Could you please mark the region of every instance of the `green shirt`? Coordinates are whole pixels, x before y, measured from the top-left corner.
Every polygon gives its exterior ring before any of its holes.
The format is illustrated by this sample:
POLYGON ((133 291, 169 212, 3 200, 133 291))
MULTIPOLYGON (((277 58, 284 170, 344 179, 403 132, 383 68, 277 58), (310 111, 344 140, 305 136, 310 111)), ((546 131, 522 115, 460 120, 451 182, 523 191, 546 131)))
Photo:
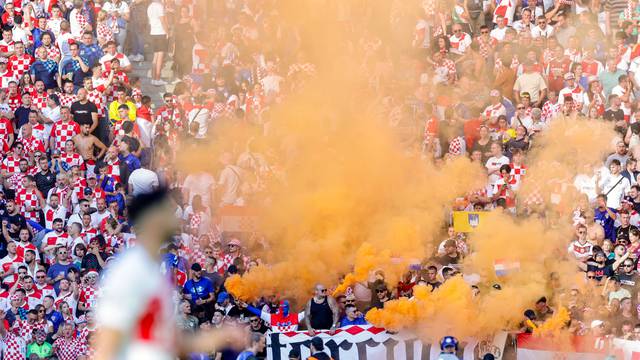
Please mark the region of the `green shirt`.
POLYGON ((53 354, 52 349, 52 345, 47 342, 45 342, 41 345, 39 345, 35 342, 30 344, 27 348, 27 352, 26 357, 28 358, 31 354, 35 354, 39 356, 40 358, 45 359, 51 357, 53 354))

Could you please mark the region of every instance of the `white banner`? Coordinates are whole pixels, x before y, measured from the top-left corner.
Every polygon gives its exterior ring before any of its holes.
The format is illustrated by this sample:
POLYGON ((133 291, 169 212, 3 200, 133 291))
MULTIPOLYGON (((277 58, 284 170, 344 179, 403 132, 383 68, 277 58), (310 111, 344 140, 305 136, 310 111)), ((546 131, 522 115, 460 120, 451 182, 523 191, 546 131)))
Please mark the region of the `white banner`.
POLYGON ((614 348, 621 351, 624 357, 620 357, 617 359, 632 360, 640 360, 640 341, 635 341, 619 339, 614 339, 613 344, 614 348))
MULTIPOLYGON (((408 333, 390 334, 383 329, 370 326, 351 326, 340 329, 333 335, 323 332, 316 335, 324 339, 325 352, 335 360, 436 360, 440 352, 439 344, 432 344, 424 343, 413 335, 408 333)), ((307 332, 267 333, 267 360, 287 360, 289 352, 293 349, 299 350, 302 359, 306 359, 310 354, 309 346, 311 338, 307 332)), ((479 341, 475 339, 460 340, 459 350, 457 356, 464 360, 477 360, 479 350, 482 356, 489 351, 500 359, 504 350, 506 336, 499 335, 487 341, 479 341)))
POLYGON ((517 360, 556 360, 560 359, 565 360, 601 360, 605 358, 605 352, 594 349, 594 342, 591 338, 575 336, 571 337, 569 342, 556 341, 551 337, 538 337, 527 334, 519 334, 517 340, 517 360))

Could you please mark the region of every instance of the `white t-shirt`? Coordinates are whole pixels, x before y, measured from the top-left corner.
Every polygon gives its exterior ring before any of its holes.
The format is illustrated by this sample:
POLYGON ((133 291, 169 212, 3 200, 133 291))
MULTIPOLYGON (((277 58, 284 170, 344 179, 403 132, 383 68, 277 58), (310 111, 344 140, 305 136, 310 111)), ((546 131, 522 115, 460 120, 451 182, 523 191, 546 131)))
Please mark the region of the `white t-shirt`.
POLYGON ((117 5, 112 2, 106 2, 101 9, 110 14, 117 11, 118 12, 122 15, 122 14, 130 12, 129 11, 129 6, 123 1, 121 1, 119 5, 117 5))
POLYGON ((166 277, 162 275, 160 266, 153 260, 142 246, 136 246, 125 251, 109 269, 102 284, 102 293, 97 310, 97 320, 102 328, 107 328, 122 332, 123 336, 123 346, 115 352, 120 354, 119 359, 147 359, 170 360, 175 358, 175 330, 174 307, 169 283, 166 277))
POLYGON ((190 205, 192 200, 195 195, 200 195, 202 199, 203 204, 209 204, 211 200, 211 194, 212 188, 216 182, 214 178, 208 173, 203 172, 201 173, 190 174, 184 179, 183 187, 189 190, 189 198, 188 200, 190 205))
POLYGON ((232 165, 228 165, 221 171, 219 180, 217 184, 223 188, 223 192, 221 196, 221 202, 226 205, 230 205, 235 203, 238 197, 238 191, 240 187, 241 181, 240 168, 236 166, 232 165))
POLYGON ((616 175, 610 175, 602 179, 601 184, 602 193, 607 194, 607 207, 617 209, 620 207, 623 196, 629 191, 631 186, 629 180, 621 175, 620 174, 616 175))
POLYGON ((132 195, 135 196, 144 193, 150 193, 159 186, 159 181, 158 177, 156 173, 150 170, 144 168, 140 168, 135 170, 131 173, 129 177, 128 182, 132 189, 132 195))
POLYGON ((147 15, 149 20, 150 30, 150 35, 166 35, 166 28, 165 30, 161 21, 161 17, 165 16, 165 11, 163 5, 158 1, 153 1, 149 6, 147 10, 147 15))
MULTIPOLYGON (((508 165, 510 161, 507 157, 503 155, 504 156, 498 157, 492 156, 486 162, 485 166, 489 172, 496 170, 499 170, 502 165, 508 165)), ((489 176, 489 185, 495 184, 500 178, 499 171, 490 175, 489 176)))

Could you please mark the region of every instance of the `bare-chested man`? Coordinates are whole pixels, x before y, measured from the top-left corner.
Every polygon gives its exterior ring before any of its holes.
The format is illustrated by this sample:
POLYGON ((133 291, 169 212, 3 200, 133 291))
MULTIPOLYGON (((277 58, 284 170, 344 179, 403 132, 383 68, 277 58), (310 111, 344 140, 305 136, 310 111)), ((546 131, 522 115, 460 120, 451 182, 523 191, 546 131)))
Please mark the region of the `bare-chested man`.
POLYGON ((91 126, 88 124, 81 125, 81 131, 79 135, 74 136, 73 140, 79 152, 83 158, 87 167, 87 173, 94 171, 96 160, 102 158, 105 153, 107 148, 98 138, 91 134, 91 126), (96 149, 97 149, 99 154, 95 155, 96 149))

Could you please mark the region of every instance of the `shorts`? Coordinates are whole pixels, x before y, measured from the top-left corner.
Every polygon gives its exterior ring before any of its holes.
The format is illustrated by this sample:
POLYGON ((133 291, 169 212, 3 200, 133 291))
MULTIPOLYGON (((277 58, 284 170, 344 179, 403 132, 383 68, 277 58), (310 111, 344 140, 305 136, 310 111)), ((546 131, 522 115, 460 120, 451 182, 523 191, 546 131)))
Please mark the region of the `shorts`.
POLYGON ((168 47, 167 35, 151 35, 150 38, 150 44, 153 52, 166 52, 168 47))

